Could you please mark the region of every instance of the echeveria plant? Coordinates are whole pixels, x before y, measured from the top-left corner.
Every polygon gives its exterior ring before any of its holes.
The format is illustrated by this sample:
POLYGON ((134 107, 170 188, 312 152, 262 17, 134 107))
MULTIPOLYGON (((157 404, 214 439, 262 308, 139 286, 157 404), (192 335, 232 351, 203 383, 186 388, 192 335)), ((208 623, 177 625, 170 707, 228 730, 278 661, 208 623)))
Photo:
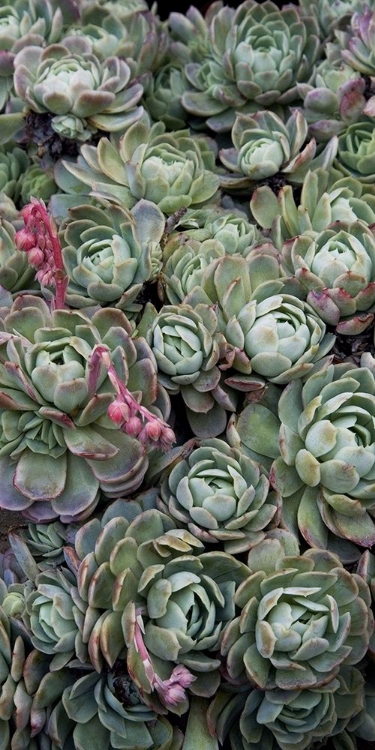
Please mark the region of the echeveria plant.
POLYGON ((224 1, 171 8, 136 0, 7 0, 0 7, 0 750, 365 750, 375 743, 375 685, 370 664, 374 661, 375 529, 375 2, 355 0, 245 0, 233 8, 224 1))

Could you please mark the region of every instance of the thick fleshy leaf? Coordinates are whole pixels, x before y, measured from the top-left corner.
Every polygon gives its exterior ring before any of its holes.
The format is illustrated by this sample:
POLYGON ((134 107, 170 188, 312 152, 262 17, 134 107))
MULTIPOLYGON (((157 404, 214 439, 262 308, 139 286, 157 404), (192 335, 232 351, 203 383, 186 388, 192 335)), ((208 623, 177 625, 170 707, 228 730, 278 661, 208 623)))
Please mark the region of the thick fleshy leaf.
POLYGON ((59 458, 52 458, 43 454, 37 454, 30 451, 24 451, 17 464, 14 477, 14 486, 24 495, 28 498, 35 501, 41 501, 50 500, 59 496, 63 492, 67 477, 67 458, 66 454, 62 454, 59 458))

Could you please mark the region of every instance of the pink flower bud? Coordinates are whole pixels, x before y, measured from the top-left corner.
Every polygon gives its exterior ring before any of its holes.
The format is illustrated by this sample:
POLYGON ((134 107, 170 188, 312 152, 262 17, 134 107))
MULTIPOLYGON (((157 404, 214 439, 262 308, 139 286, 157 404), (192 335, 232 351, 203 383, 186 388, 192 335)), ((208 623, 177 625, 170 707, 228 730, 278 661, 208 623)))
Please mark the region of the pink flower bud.
POLYGON ((32 247, 28 252, 28 257, 30 264, 36 267, 40 266, 43 263, 44 259, 44 254, 42 250, 38 247, 32 247))
POLYGON ((165 703, 171 706, 175 706, 186 699, 185 689, 179 685, 173 685, 173 686, 166 688, 165 692, 164 692, 163 696, 165 703))
POLYGON ((130 413, 129 408, 125 403, 120 401, 121 400, 116 399, 113 403, 109 405, 107 412, 109 417, 115 424, 120 425, 129 420, 130 413))
POLYGON ((20 229, 22 230, 17 231, 15 235, 15 242, 16 246, 19 250, 28 251, 35 246, 35 236, 33 233, 29 232, 25 229, 20 229))
POLYGON ((186 667, 182 665, 177 665, 174 669, 171 676, 174 680, 178 680, 179 684, 184 687, 189 687, 196 678, 192 675, 186 667))
POLYGON ((156 674, 155 677, 154 684, 156 690, 159 694, 166 705, 174 706, 186 699, 185 689, 190 686, 193 681, 195 681, 196 677, 192 675, 186 667, 180 665, 175 667, 169 679, 165 680, 161 680, 156 674))
POLYGON ((148 439, 154 441, 158 441, 163 429, 163 427, 159 420, 155 417, 156 418, 149 422, 145 425, 144 430, 148 439))
POLYGON ((161 436, 160 437, 160 447, 164 450, 169 450, 169 449, 176 441, 176 437, 173 430, 169 427, 165 427, 162 432, 161 436))
POLYGON ((32 203, 25 205, 20 212, 21 215, 26 223, 29 221, 33 213, 34 207, 32 203))
POLYGON ((142 429, 142 423, 140 419, 138 417, 134 416, 135 417, 131 417, 126 423, 125 426, 125 431, 129 436, 136 437, 138 436, 142 429))

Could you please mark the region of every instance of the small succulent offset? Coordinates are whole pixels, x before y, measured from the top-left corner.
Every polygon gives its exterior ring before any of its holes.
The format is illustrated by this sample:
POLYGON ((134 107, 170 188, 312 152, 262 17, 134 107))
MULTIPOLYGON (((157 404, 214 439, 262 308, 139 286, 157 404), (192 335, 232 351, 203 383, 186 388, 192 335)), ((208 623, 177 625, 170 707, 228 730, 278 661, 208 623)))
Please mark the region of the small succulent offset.
POLYGON ((143 198, 156 203, 164 214, 171 214, 183 208, 196 207, 214 200, 219 186, 219 179, 214 172, 217 149, 213 141, 203 136, 191 137, 187 129, 166 134, 164 124, 160 122, 150 127, 141 122, 131 126, 120 140, 118 145, 105 138, 101 139, 97 147, 86 145, 81 147, 81 155, 77 160, 77 164, 67 162, 66 167, 73 175, 92 188, 94 194, 114 201, 130 208, 139 200, 143 198))
POLYGON ((181 97, 188 87, 187 80, 182 67, 170 62, 160 67, 156 75, 148 81, 145 87, 145 91, 143 101, 145 108, 155 122, 163 121, 169 130, 180 130, 186 126, 186 122, 189 116, 181 102, 181 97))
POLYGON ((6 612, 8 594, 2 580, 0 598, 2 605, 0 609, 1 636, 0 641, 1 664, 0 683, 2 698, 0 709, 1 748, 6 750, 12 746, 25 750, 38 750, 42 747, 50 748, 50 741, 44 730, 51 704, 59 699, 64 689, 72 683, 72 677, 68 671, 51 673, 49 668, 50 658, 43 655, 35 649, 30 649, 28 634, 25 630, 18 634, 14 624, 14 618, 6 612))
MULTIPOLYGON (((344 28, 349 24, 354 12, 359 11, 363 8, 362 0, 317 0, 313 2, 310 0, 299 0, 299 4, 303 12, 315 15, 320 25, 322 31, 325 37, 329 36, 330 32, 339 28, 344 28)), ((373 0, 368 0, 365 5, 370 8, 374 5, 373 0)))
POLYGON ((58 521, 47 524, 41 524, 29 523, 23 528, 17 530, 17 534, 10 532, 9 536, 9 540, 20 556, 20 544, 23 549, 25 544, 29 552, 37 563, 39 570, 59 565, 64 562, 64 547, 73 543, 78 527, 76 524, 65 525, 58 521))
POLYGON ((338 333, 352 335, 366 329, 373 320, 372 310, 375 303, 375 239, 373 231, 360 221, 351 224, 336 221, 314 237, 304 234, 286 243, 282 251, 288 269, 295 274, 307 293, 307 301, 326 323, 335 326, 338 333))
POLYGON ((182 221, 183 227, 180 231, 175 231, 171 233, 163 249, 163 263, 161 278, 166 295, 172 304, 179 304, 196 287, 202 285, 205 272, 212 260, 229 255, 235 255, 239 254, 248 257, 252 247, 258 244, 264 239, 255 225, 250 223, 246 216, 239 211, 214 211, 213 208, 202 223, 197 219, 195 228, 193 216, 190 220, 194 226, 189 227, 189 219, 186 214, 182 221))
POLYGON ((39 200, 47 201, 56 193, 58 189, 52 175, 41 169, 38 164, 31 164, 26 170, 23 176, 21 190, 21 205, 23 206, 31 202, 32 195, 37 195, 39 200))
POLYGON ((308 132, 308 124, 300 111, 296 110, 285 123, 275 114, 266 110, 253 115, 238 115, 231 132, 234 148, 220 150, 220 158, 225 167, 234 174, 226 174, 220 177, 221 186, 229 190, 243 190, 249 187, 253 182, 263 180, 281 172, 290 183, 301 184, 308 170, 320 167, 329 168, 333 163, 337 150, 337 140, 334 136, 326 147, 317 154, 315 138, 306 143, 308 132))
POLYGON ((84 141, 88 139, 99 129, 107 131, 123 131, 130 125, 141 117, 143 110, 136 106, 143 94, 143 88, 141 84, 131 81, 131 72, 129 67, 121 58, 111 57, 102 62, 93 54, 90 42, 82 37, 73 37, 64 39, 64 44, 51 45, 44 49, 33 46, 26 47, 17 54, 14 64, 15 68, 14 80, 16 93, 34 113, 52 113, 51 127, 62 137, 84 141))

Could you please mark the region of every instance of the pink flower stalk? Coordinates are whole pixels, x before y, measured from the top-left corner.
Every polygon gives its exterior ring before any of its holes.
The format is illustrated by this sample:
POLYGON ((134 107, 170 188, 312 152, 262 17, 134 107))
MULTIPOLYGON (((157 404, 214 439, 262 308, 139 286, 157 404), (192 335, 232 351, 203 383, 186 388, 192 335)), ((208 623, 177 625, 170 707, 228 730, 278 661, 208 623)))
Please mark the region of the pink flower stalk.
POLYGON ((89 383, 89 392, 94 395, 100 372, 101 362, 106 367, 109 378, 117 393, 116 398, 108 408, 107 413, 112 422, 118 425, 119 429, 132 437, 136 437, 144 444, 150 444, 165 451, 170 449, 176 439, 175 434, 168 424, 151 412, 145 407, 139 404, 127 387, 119 378, 112 362, 110 353, 104 346, 96 346, 91 357, 89 383))
POLYGON ((135 647, 142 660, 146 676, 149 681, 151 686, 157 691, 163 703, 168 707, 174 707, 186 699, 186 690, 196 678, 189 671, 185 666, 181 665, 176 666, 167 680, 161 680, 155 672, 143 638, 144 627, 140 608, 136 612, 135 632, 134 637, 135 647))
POLYGON ((31 202, 20 211, 25 223, 25 228, 16 232, 15 241, 17 248, 26 252, 31 265, 37 268, 36 279, 44 286, 51 286, 55 288, 55 296, 53 304, 53 309, 65 308, 65 297, 69 279, 65 273, 62 256, 61 247, 55 223, 48 213, 44 201, 31 198, 31 202))

